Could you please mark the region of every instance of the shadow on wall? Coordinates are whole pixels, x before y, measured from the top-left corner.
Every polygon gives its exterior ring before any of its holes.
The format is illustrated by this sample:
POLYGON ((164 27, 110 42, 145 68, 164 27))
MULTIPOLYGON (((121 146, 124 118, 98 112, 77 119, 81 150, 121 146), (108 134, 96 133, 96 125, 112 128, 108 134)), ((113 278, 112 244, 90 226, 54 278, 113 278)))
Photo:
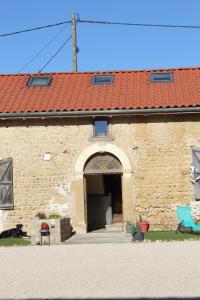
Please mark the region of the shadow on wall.
MULTIPOLYGON (((61 119, 62 118, 38 119, 23 119, 17 120, 17 119, 13 121, 12 119, 8 120, 4 120, 3 122, 0 122, 0 127, 19 127, 40 126, 46 126, 44 127, 52 126, 50 127, 57 126, 71 126, 90 125, 93 119, 90 117, 78 118, 76 119, 68 117, 61 119)), ((140 116, 112 116, 112 125, 122 124, 141 123, 163 123, 163 115, 144 115, 140 116)), ((164 122, 182 122, 186 120, 188 121, 199 122, 200 120, 200 114, 193 115, 195 114, 187 114, 177 116, 178 115, 164 115, 164 122)))

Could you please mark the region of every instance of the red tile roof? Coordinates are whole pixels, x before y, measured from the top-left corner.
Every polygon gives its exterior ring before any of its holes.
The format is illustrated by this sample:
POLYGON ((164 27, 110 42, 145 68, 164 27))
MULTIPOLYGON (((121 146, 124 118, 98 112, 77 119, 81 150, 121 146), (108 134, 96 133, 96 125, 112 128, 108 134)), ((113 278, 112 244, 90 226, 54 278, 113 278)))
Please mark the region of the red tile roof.
MULTIPOLYGON (((35 112, 91 110, 104 110, 156 108, 167 108, 195 106, 200 106, 200 67, 191 68, 156 70, 130 71, 85 72, 71 73, 47 73, 53 76, 51 85, 46 87, 27 87, 26 84, 31 74, 6 75, 0 75, 0 113, 13 112, 35 112), (150 72, 172 71, 174 79, 172 82, 154 83, 150 82, 150 72), (95 85, 91 84, 91 77, 96 74, 114 74, 114 80, 113 84, 95 85)), ((48 75, 46 74, 33 74, 36 75, 48 75)))

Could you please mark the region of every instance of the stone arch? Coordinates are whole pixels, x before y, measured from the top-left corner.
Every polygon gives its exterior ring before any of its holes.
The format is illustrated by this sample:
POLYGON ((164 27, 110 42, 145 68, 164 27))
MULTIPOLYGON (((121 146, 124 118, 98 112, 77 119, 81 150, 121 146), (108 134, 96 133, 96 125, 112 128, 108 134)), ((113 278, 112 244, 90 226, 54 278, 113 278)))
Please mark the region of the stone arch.
POLYGON ((124 151, 121 150, 118 146, 111 144, 102 144, 104 145, 99 144, 95 144, 91 146, 90 146, 84 150, 83 151, 79 156, 76 162, 75 167, 75 174, 82 173, 84 172, 84 167, 87 160, 93 155, 97 153, 106 153, 104 152, 110 153, 116 157, 118 158, 122 165, 122 169, 123 173, 132 173, 132 169, 130 161, 124 151))
POLYGON ((122 166, 120 161, 114 156, 110 153, 105 152, 103 153, 99 153, 98 151, 98 153, 90 157, 87 161, 84 167, 84 174, 106 174, 121 173, 122 171, 122 166))
POLYGON ((79 155, 75 164, 75 170, 71 187, 72 195, 73 211, 72 222, 75 229, 77 233, 86 232, 86 217, 85 198, 84 175, 84 168, 87 161, 94 155, 100 153, 109 153, 115 156, 120 162, 122 166, 122 187, 123 209, 124 223, 129 220, 133 219, 133 215, 135 204, 135 196, 133 184, 132 167, 129 159, 125 152, 117 146, 113 144, 108 143, 104 144, 102 143, 98 143, 90 146, 83 150, 81 154, 79 155))

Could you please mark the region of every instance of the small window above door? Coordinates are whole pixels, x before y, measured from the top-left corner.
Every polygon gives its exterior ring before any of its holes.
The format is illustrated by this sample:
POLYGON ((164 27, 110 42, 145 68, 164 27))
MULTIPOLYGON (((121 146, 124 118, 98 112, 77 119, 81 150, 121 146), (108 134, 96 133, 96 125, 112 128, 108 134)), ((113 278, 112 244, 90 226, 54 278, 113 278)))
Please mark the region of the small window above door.
POLYGON ((108 120, 98 119, 93 122, 93 137, 96 138, 104 138, 109 136, 109 127, 108 120))
POLYGON ((93 155, 87 162, 84 169, 84 173, 87 174, 107 174, 122 173, 122 166, 120 161, 114 156, 109 153, 100 153, 93 155))

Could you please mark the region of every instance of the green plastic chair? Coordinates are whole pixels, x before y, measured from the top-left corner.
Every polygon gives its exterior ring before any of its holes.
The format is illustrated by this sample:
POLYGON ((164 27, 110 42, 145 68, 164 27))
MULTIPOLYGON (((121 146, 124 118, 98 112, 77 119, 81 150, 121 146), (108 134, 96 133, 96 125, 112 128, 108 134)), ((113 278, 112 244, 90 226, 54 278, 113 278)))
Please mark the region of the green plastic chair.
POLYGON ((180 222, 178 226, 177 231, 181 231, 181 227, 184 228, 188 228, 192 231, 199 231, 200 233, 200 225, 195 224, 195 223, 192 216, 191 210, 189 206, 180 206, 176 208, 177 212, 177 214, 179 221, 180 222))

